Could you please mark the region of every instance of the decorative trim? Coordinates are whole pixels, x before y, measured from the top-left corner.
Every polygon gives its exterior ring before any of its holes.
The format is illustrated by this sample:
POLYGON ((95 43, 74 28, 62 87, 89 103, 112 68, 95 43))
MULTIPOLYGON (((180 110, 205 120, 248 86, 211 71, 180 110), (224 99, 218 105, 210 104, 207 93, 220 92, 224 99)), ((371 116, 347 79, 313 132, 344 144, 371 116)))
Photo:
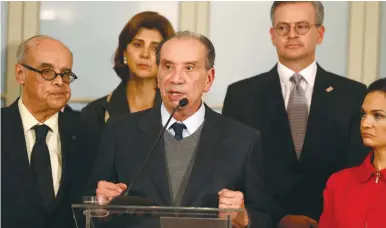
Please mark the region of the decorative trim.
POLYGON ((381 7, 380 2, 367 2, 360 1, 356 2, 350 2, 349 34, 348 59, 347 69, 348 74, 347 77, 368 85, 379 77, 379 69, 380 29, 380 9, 381 7))

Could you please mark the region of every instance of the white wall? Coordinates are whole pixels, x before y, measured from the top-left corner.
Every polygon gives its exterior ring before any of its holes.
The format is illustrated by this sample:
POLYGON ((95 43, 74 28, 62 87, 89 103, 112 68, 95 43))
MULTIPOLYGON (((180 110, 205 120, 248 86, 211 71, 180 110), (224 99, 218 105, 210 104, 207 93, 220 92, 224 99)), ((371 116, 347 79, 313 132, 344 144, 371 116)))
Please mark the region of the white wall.
MULTIPOLYGON (((1 46, 1 58, 0 56, 1 64, 0 70, 1 76, 1 93, 4 94, 5 83, 6 63, 6 42, 7 32, 6 34, 7 28, 7 15, 8 2, 1 2, 0 20, 1 28, 1 36, 0 40, 1 46)), ((3 106, 3 101, 1 98, 1 106, 3 106)))
POLYGON ((381 36, 380 43, 381 41, 380 48, 380 63, 379 61, 380 69, 380 77, 386 77, 386 2, 381 2, 381 36))
MULTIPOLYGON (((216 78, 210 92, 206 96, 206 102, 210 105, 220 106, 223 102, 227 87, 231 83, 269 70, 273 67, 277 60, 276 51, 270 40, 269 29, 271 25, 270 16, 270 9, 272 2, 264 1, 258 2, 210 2, 210 17, 209 36, 213 43, 216 49, 216 78)), ((349 2, 323 2, 325 9, 325 20, 326 32, 323 44, 318 47, 317 52, 317 58, 322 67, 340 75, 345 75, 347 66, 348 11, 349 2)))
MULTIPOLYGON (((147 10, 153 10, 158 12, 168 18, 175 28, 178 28, 178 2, 44 2, 41 2, 40 21, 40 33, 50 35, 61 40, 72 50, 75 57, 73 71, 79 78, 71 85, 72 89, 72 98, 98 98, 106 95, 114 89, 120 81, 120 79, 113 70, 113 58, 114 52, 118 44, 118 36, 124 26, 132 16, 139 12, 147 10)), ((85 104, 69 104, 74 108, 79 109, 85 104)))

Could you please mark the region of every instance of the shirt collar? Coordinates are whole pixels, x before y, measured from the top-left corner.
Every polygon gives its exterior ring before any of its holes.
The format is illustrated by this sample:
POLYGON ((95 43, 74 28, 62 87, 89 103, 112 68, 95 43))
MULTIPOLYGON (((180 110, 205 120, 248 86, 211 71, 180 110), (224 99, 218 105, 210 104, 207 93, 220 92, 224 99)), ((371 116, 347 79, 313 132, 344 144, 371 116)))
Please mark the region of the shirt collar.
MULTIPOLYGON (((314 86, 317 69, 317 65, 315 60, 314 62, 299 72, 299 74, 301 74, 306 82, 312 87, 314 86)), ((290 78, 297 72, 295 72, 282 64, 279 61, 278 64, 277 68, 279 76, 281 83, 286 84, 289 82, 290 82, 290 78)))
POLYGON ((39 124, 44 124, 48 126, 54 134, 55 134, 59 135, 58 128, 58 118, 59 114, 57 113, 52 116, 43 123, 40 123, 30 112, 23 103, 21 98, 20 96, 18 103, 19 110, 21 117, 24 130, 24 132, 30 131, 32 127, 39 124))
MULTIPOLYGON (((374 151, 370 152, 362 164, 358 167, 357 171, 357 175, 358 179, 361 183, 365 183, 372 179, 373 178, 375 178, 376 170, 374 166, 372 165, 373 157, 374 153, 372 152, 374 151)), ((381 175, 379 180, 384 180, 382 181, 386 182, 386 169, 384 169, 380 171, 381 175)))
MULTIPOLYGON (((204 120, 205 116, 205 105, 202 103, 198 111, 196 112, 191 116, 185 120, 183 121, 178 121, 173 118, 175 117, 172 117, 167 127, 167 129, 169 129, 171 125, 175 123, 176 122, 185 124, 186 127, 189 134, 192 134, 200 127, 204 120)), ((163 103, 162 103, 161 107, 161 111, 162 125, 165 126, 170 114, 166 109, 163 103)))

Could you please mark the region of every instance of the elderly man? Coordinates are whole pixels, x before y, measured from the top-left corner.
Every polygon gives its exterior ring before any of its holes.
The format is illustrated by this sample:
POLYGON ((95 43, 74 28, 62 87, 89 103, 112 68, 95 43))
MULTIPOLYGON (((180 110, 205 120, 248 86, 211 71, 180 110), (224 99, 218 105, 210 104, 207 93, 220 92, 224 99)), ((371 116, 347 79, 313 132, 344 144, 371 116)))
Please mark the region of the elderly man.
MULTIPOLYGON (((98 158, 90 184, 98 196, 114 197, 124 191, 136 175, 147 154, 162 128, 166 125, 167 120, 182 99, 188 99, 189 103, 176 111, 162 136, 142 174, 134 183, 129 194, 145 197, 160 205, 168 206, 238 208, 243 206, 244 202, 250 216, 246 216, 237 222, 242 226, 269 227, 270 219, 266 211, 270 207, 265 190, 262 172, 261 141, 259 132, 242 124, 215 112, 202 102, 203 93, 208 92, 214 80, 215 74, 214 66, 215 50, 211 41, 204 36, 185 31, 181 32, 166 40, 158 47, 157 60, 159 66, 158 83, 163 103, 157 108, 140 112, 130 117, 124 117, 111 120, 102 139, 98 158)), ((236 224, 237 214, 233 214, 234 221, 236 224)))
MULTIPOLYGON (((21 44, 18 50, 15 71, 16 79, 22 88, 22 95, 11 105, 1 110, 2 171, 1 190, 2 202, 2 227, 48 227, 74 227, 74 221, 72 217, 70 203, 77 195, 72 185, 81 183, 86 176, 76 175, 77 169, 82 161, 82 154, 86 153, 86 150, 81 150, 81 134, 78 128, 78 112, 68 110, 64 111, 71 94, 70 85, 77 77, 72 71, 73 59, 71 51, 61 42, 48 36, 39 35, 31 38, 21 44)), ((82 167, 87 170, 85 162, 82 167)))

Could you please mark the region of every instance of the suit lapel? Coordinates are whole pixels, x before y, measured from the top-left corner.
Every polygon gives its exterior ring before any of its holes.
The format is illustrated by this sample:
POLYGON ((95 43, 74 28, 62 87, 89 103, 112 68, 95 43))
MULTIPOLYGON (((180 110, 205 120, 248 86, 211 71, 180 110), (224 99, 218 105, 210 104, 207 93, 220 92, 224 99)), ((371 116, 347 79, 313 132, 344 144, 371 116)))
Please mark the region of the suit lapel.
POLYGON ((54 201, 48 207, 51 213, 60 203, 64 195, 64 194, 68 194, 68 188, 66 188, 67 184, 71 181, 68 177, 67 173, 68 175, 69 158, 71 154, 75 149, 76 138, 76 134, 74 126, 74 122, 75 118, 71 118, 74 113, 66 112, 59 112, 59 118, 58 123, 60 136, 61 144, 62 164, 61 162, 62 170, 61 179, 58 191, 54 201))
POLYGON ((329 87, 333 88, 333 85, 329 79, 325 71, 318 65, 317 70, 311 103, 310 111, 308 121, 307 128, 307 132, 304 143, 303 150, 302 154, 300 158, 300 163, 307 154, 312 152, 312 147, 315 141, 323 137, 319 137, 322 133, 320 130, 321 125, 319 120, 326 119, 325 114, 328 109, 329 111, 329 105, 334 104, 333 97, 334 92, 333 90, 329 92, 327 90, 329 87))
POLYGON ((262 88, 262 95, 259 96, 259 99, 262 99, 258 106, 255 106, 255 113, 261 113, 263 109, 267 109, 267 115, 257 119, 268 120, 266 128, 273 132, 274 136, 280 138, 283 144, 284 144, 284 148, 288 148, 288 150, 277 151, 277 153, 282 153, 279 155, 285 157, 294 163, 298 162, 292 138, 288 116, 285 106, 285 102, 283 97, 283 93, 281 87, 279 75, 277 71, 277 65, 270 71, 268 76, 264 82, 262 88))
POLYGON ((27 153, 25 136, 21 118, 18 106, 18 98, 9 108, 9 115, 3 118, 11 120, 7 124, 7 131, 10 135, 12 140, 11 151, 8 151, 8 153, 11 165, 16 172, 21 184, 25 190, 26 194, 30 195, 31 200, 35 202, 35 205, 41 205, 42 201, 36 185, 33 180, 34 178, 31 171, 27 153))
MULTIPOLYGON (((165 158, 165 149, 164 140, 162 136, 155 147, 154 151, 145 168, 142 178, 144 182, 148 177, 153 184, 159 195, 159 199, 166 205, 171 205, 171 197, 168 184, 169 183, 168 174, 165 158)), ((142 119, 138 126, 140 130, 139 140, 138 141, 142 142, 145 138, 147 143, 142 143, 139 145, 139 150, 143 156, 144 159, 151 148, 151 147, 156 140, 158 136, 162 129, 160 109, 159 108, 155 108, 149 111, 149 117, 142 119)), ((142 163, 143 159, 139 161, 142 163)))
POLYGON ((217 123, 216 114, 215 112, 205 105, 206 107, 206 113, 205 117, 204 124, 201 134, 195 161, 187 186, 181 202, 181 206, 189 206, 195 199, 203 185, 207 182, 210 175, 216 167, 221 157, 220 154, 226 148, 222 148, 222 143, 224 131, 222 129, 222 125, 217 123))

